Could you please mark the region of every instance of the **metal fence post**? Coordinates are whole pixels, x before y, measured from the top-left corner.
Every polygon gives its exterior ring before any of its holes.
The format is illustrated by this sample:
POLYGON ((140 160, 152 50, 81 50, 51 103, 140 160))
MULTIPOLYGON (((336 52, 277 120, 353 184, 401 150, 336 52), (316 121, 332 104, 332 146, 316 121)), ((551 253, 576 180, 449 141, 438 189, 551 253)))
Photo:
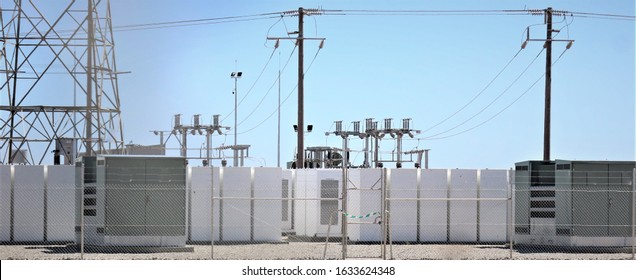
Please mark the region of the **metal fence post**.
POLYGON ((635 256, 636 238, 636 185, 636 169, 635 167, 633 171, 632 169, 632 260, 636 259, 635 256))
POLYGON ((386 260, 386 236, 388 228, 387 222, 386 207, 386 170, 384 167, 381 171, 381 177, 382 182, 381 187, 381 224, 382 222, 381 229, 382 233, 381 234, 382 238, 381 243, 381 253, 384 260, 386 260))
POLYGON ((343 144, 342 177, 342 194, 341 198, 342 212, 341 221, 342 225, 342 259, 345 260, 347 256, 347 238, 348 234, 347 230, 348 224, 348 220, 346 215, 347 211, 347 203, 348 181, 348 164, 349 160, 348 155, 348 138, 344 136, 343 140, 343 144))
POLYGON ((214 168, 215 167, 211 166, 211 193, 210 197, 211 201, 211 208, 210 212, 211 218, 210 217, 211 227, 211 248, 210 259, 213 260, 214 258, 214 208, 215 204, 214 203, 214 168))
POLYGON ((507 173, 508 196, 508 229, 509 251, 509 259, 513 259, 513 239, 514 233, 513 235, 514 227, 514 221, 513 210, 514 206, 513 201, 514 191, 513 186, 511 183, 511 177, 512 173, 510 169, 507 173))
POLYGON ((80 203, 80 214, 79 212, 80 218, 80 256, 83 261, 84 257, 84 223, 85 225, 84 216, 84 205, 85 183, 85 162, 83 162, 80 169, 80 198, 81 196, 80 203))

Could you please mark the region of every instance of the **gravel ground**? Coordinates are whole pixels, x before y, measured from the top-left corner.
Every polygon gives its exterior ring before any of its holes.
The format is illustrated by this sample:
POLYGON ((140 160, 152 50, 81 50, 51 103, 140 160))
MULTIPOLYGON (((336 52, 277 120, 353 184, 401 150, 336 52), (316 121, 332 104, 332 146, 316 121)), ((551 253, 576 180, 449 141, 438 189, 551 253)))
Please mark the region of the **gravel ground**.
MULTIPOLYGON (((214 245, 214 259, 235 260, 318 260, 322 258, 325 243, 315 242, 290 242, 292 243, 270 244, 223 245, 214 245)), ((420 244, 416 245, 393 245, 393 258, 401 260, 431 260, 435 259, 452 260, 458 259, 477 260, 491 260, 508 259, 509 251, 506 245, 461 245, 420 244)), ((55 260, 82 258, 75 247, 62 245, 1 245, 0 250, 0 259, 5 260, 15 259, 30 260, 50 259, 55 260)), ((210 259, 210 245, 188 245, 194 252, 148 253, 84 253, 84 259, 97 260, 167 259, 172 260, 210 259)), ((572 259, 577 260, 606 260, 631 259, 631 253, 598 253, 542 251, 536 251, 531 252, 514 250, 513 259, 525 260, 529 259, 550 260, 572 259)), ((381 245, 348 245, 348 259, 381 258, 381 245)), ((327 259, 341 259, 341 243, 330 243, 327 252, 327 259)))

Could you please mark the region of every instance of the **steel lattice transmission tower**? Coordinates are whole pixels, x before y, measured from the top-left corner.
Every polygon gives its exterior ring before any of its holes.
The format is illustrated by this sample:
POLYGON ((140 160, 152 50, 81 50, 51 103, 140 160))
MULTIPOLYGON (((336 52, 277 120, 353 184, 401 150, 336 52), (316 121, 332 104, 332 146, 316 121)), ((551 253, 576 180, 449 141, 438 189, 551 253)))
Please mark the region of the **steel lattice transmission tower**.
POLYGON ((109 0, 55 1, 27 1, 16 0, 8 4, 1 4, 0 22, 2 27, 1 39, 0 70, 0 162, 6 164, 16 163, 39 164, 55 152, 68 157, 81 153, 88 155, 99 153, 108 154, 121 153, 124 147, 118 86, 118 74, 116 66, 113 35, 109 0), (73 143, 73 151, 60 151, 62 140, 73 143))

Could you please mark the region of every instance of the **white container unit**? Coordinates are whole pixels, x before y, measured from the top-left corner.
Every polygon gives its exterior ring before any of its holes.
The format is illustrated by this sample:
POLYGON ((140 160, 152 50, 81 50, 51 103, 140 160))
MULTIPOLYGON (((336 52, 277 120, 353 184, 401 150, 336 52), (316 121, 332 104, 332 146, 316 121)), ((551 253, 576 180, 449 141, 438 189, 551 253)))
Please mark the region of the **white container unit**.
POLYGON ((342 186, 342 170, 338 169, 300 169, 296 171, 296 187, 295 191, 296 197, 303 200, 296 200, 296 206, 294 212, 294 217, 296 234, 302 236, 326 236, 331 215, 331 235, 336 236, 341 233, 341 218, 337 211, 341 206, 340 201, 334 199, 340 198, 342 186))
POLYGON ((420 224, 419 229, 421 242, 447 242, 447 216, 448 202, 445 200, 448 195, 448 185, 447 180, 450 171, 445 169, 421 169, 420 188, 420 209, 419 214, 420 224))
POLYGON ((451 200, 449 204, 449 242, 477 242, 477 184, 477 170, 470 170, 456 169, 451 171, 450 181, 449 198, 470 199, 468 200, 451 200))
MULTIPOLYGON (((189 241, 194 242, 210 242, 210 237, 212 233, 211 224, 211 185, 214 181, 214 196, 218 198, 219 192, 219 168, 215 167, 190 167, 188 170, 188 182, 190 199, 189 200, 189 241)), ((214 240, 219 240, 219 206, 219 201, 215 199, 214 218, 214 240)))
POLYGON ((74 202, 75 196, 75 166, 56 165, 58 166, 45 166, 46 200, 46 241, 55 242, 73 241, 75 237, 74 229, 75 227, 75 206, 74 202))
MULTIPOLYGON (((418 224, 417 217, 417 206, 418 204, 416 200, 390 200, 388 204, 388 208, 390 215, 389 221, 391 238, 393 241, 402 242, 416 241, 418 224)), ((408 199, 417 198, 418 189, 417 180, 417 169, 387 169, 388 192, 387 196, 390 198, 406 198, 408 199)))
MULTIPOLYGON (((381 213, 382 185, 384 184, 382 174, 383 169, 349 169, 348 200, 347 206, 349 214, 361 216, 376 212, 381 213)), ((349 225, 348 228, 349 237, 351 241, 360 242, 381 242, 382 226, 380 222, 380 214, 364 218, 348 218, 349 225)))
POLYGON ((508 228, 509 212, 507 199, 510 194, 509 189, 508 174, 508 170, 478 170, 480 179, 479 184, 479 197, 483 199, 491 198, 500 200, 483 200, 478 202, 479 215, 478 242, 503 242, 508 241, 508 228))

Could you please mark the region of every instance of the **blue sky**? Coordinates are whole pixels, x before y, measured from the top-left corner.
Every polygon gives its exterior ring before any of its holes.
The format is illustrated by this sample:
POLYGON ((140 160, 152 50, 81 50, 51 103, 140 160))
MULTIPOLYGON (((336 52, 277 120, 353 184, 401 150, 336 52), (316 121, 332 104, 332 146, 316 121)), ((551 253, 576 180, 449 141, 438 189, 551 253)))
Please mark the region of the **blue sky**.
MULTIPOLYGON (((324 131, 334 131, 333 122, 341 119, 345 125, 371 117, 382 123, 383 118, 394 118, 394 126, 400 126, 402 118, 412 117, 412 127, 424 131, 414 140, 404 140, 405 151, 415 147, 431 149, 430 168, 511 168, 515 162, 542 158, 544 80, 537 81, 545 71, 545 51, 528 67, 542 49, 542 42, 531 42, 474 102, 445 122, 440 122, 459 110, 482 90, 520 49, 525 28, 531 25, 531 38, 546 38, 542 16, 399 16, 323 15, 306 17, 305 36, 327 38, 305 78, 305 123, 314 125, 314 131, 306 135, 305 146, 341 146, 341 138, 325 137, 324 131), (527 71, 513 83, 527 66, 527 71)), ((144 145, 157 143, 159 139, 149 130, 170 130, 173 114, 181 113, 188 124, 193 114, 201 114, 206 124, 214 114, 228 115, 234 106, 232 70, 245 73, 238 83, 239 100, 255 85, 237 111, 239 123, 252 112, 239 126, 239 144, 251 144, 249 166, 276 166, 276 114, 278 87, 274 85, 280 65, 281 69, 294 49, 291 41, 282 42, 260 79, 255 83, 273 51, 273 43, 265 40, 267 36, 283 36, 297 29, 296 16, 261 20, 132 31, 117 31, 115 35, 118 70, 133 72, 121 77, 119 87, 122 104, 125 141, 144 145)), ((554 28, 561 29, 558 39, 573 39, 576 43, 554 64, 552 78, 552 158, 587 160, 635 160, 634 22, 580 17, 554 17, 554 28)), ((634 15, 634 1, 189 1, 111 0, 114 26, 256 14, 305 8, 390 10, 543 9, 550 6, 555 9, 582 12, 634 15)), ((292 126, 296 121, 297 54, 294 53, 282 74, 281 97, 290 96, 281 108, 281 162, 292 161, 296 140, 292 126)), ((318 42, 305 43, 305 64, 307 68, 318 50, 318 42)), ((232 132, 227 136, 214 136, 212 145, 233 144, 232 132)), ((200 148, 205 138, 189 137, 189 148, 200 148)), ((554 43, 553 60, 563 52, 566 43, 554 43)), ((382 140, 382 150, 394 150, 394 142, 382 140)), ((355 150, 362 150, 362 141, 353 139, 350 146, 355 150)), ((353 153, 354 164, 361 164, 362 153, 353 153)), ((222 125, 233 126, 233 115, 228 116, 222 125)))

